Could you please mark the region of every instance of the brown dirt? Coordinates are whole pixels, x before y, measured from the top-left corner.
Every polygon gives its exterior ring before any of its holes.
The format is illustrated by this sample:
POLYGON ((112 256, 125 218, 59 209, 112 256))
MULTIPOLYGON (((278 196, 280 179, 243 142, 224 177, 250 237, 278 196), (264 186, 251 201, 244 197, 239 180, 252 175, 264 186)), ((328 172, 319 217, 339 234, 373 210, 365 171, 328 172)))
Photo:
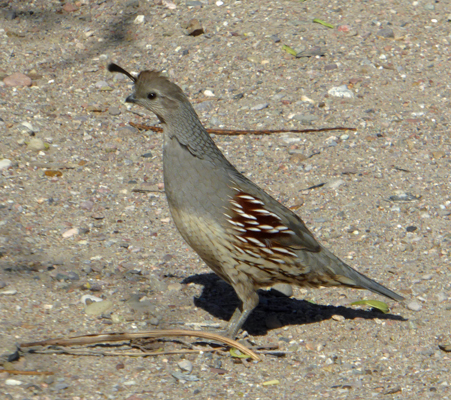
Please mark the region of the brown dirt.
MULTIPOLYGON (((0 390, 4 399, 92 399, 343 398, 450 399, 450 356, 438 346, 449 344, 451 211, 450 162, 450 3, 400 1, 248 1, 190 7, 178 1, 174 10, 153 1, 82 1, 69 4, 39 0, 32 2, 8 1, 0 2, 1 79, 18 71, 32 77, 32 87, 0 86, 0 156, 13 164, 0 172, 0 345, 3 354, 17 343, 92 333, 192 328, 226 323, 238 301, 232 289, 212 274, 180 237, 170 218, 163 189, 161 135, 130 128, 128 122, 153 124, 157 120, 143 110, 122 103, 132 89, 128 81, 108 73, 105 66, 112 61, 135 73, 146 68, 163 70, 184 89, 207 127, 234 129, 295 129, 340 126, 356 127, 358 131, 214 137, 232 164, 283 203, 297 211, 321 242, 357 269, 406 297, 408 306, 389 302, 389 315, 349 304, 354 300, 377 297, 367 292, 339 289, 308 290, 295 288, 293 298, 280 297, 273 291, 260 291, 260 304, 245 325, 241 338, 248 345, 278 345, 284 356, 264 355, 261 363, 238 361, 225 352, 136 358, 122 355, 99 357, 29 353, 3 367, 27 371, 50 371, 52 376, 0 374, 0 390), (82 296, 89 294, 111 301, 113 307, 98 317, 86 314, 82 296), (284 44, 296 50, 325 49, 325 55, 297 59, 281 49, 284 44), (197 381, 179 380, 171 374, 182 372, 178 364, 183 359, 190 361, 197 381), (206 34, 185 36, 182 25, 194 17, 200 21, 206 34), (345 84, 355 96, 350 99, 331 96, 328 90, 345 84), (48 149, 33 150, 28 143, 35 137, 48 145, 48 149), (136 294, 144 296, 144 307, 127 299, 136 294), (335 25, 334 30, 312 21, 315 17, 335 25), (133 24, 138 15, 146 16, 143 24, 133 24), (379 29, 393 29, 394 37, 389 37, 379 29), (263 385, 276 379, 279 384, 263 385)), ((152 347, 178 350, 187 348, 183 343, 166 342, 152 347)), ((113 346, 96 351, 119 351, 113 346)))

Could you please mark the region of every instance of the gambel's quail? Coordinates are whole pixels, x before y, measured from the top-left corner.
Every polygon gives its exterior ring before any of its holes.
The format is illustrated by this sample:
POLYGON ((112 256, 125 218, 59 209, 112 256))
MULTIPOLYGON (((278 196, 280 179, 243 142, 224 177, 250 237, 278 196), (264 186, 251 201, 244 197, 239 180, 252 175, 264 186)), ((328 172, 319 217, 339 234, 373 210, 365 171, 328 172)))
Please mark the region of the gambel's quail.
POLYGON ((171 214, 177 228, 184 239, 213 271, 233 287, 242 303, 235 311, 226 329, 228 337, 234 338, 259 301, 257 289, 280 283, 294 284, 306 287, 339 286, 366 289, 398 301, 404 300, 399 295, 354 270, 318 243, 301 219, 244 176, 228 161, 209 136, 188 99, 180 88, 156 71, 142 71, 137 78, 115 64, 109 64, 109 71, 123 73, 134 81, 134 91, 125 101, 139 105, 156 114, 163 126, 164 143, 163 158, 165 190, 171 214))

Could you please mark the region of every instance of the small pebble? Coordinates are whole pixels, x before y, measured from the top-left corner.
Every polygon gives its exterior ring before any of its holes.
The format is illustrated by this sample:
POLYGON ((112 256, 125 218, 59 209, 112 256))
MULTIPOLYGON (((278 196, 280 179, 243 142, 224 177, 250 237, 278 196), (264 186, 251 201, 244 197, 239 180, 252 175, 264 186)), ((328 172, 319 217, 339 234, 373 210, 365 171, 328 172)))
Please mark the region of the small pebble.
POLYGON ((341 186, 341 185, 345 183, 345 181, 341 179, 337 178, 339 179, 333 179, 328 182, 324 185, 325 188, 332 189, 336 189, 341 186))
POLYGON ((35 129, 32 125, 32 124, 26 121, 25 121, 20 124, 19 129, 20 129, 22 133, 34 133, 39 131, 39 129, 35 129))
POLYGON ((68 388, 69 386, 70 385, 64 382, 57 382, 59 383, 55 383, 51 388, 51 390, 56 391, 60 391, 68 388))
POLYGON ((16 72, 17 73, 15 73, 4 78, 3 81, 4 82, 6 86, 16 87, 20 87, 31 86, 32 82, 31 78, 24 74, 16 72))
POLYGON ((143 15, 138 15, 133 22, 134 24, 139 25, 144 23, 145 21, 145 16, 143 15))
POLYGON ((95 83, 95 87, 100 88, 108 86, 108 83, 105 81, 99 81, 95 83))
POLYGON ((183 360, 178 362, 178 365, 183 371, 187 371, 188 375, 189 374, 192 372, 193 368, 193 366, 191 362, 187 360, 183 360))
POLYGON ((438 294, 437 292, 436 298, 437 296, 437 301, 440 303, 448 299, 448 296, 443 292, 439 292, 438 294))
POLYGON ((176 4, 171 0, 163 0, 162 2, 164 6, 171 10, 176 9, 176 4))
POLYGON ((13 295, 17 294, 17 290, 13 289, 3 289, 5 290, 0 290, 0 295, 13 295))
POLYGON ((85 307, 85 314, 93 316, 97 316, 107 311, 113 307, 113 302, 108 300, 104 300, 100 302, 94 302, 85 307))
POLYGON ((338 69, 338 68, 337 64, 329 64, 325 66, 325 71, 329 71, 338 69))
POLYGON ((394 38, 395 36, 393 30, 390 28, 386 28, 379 30, 376 34, 376 36, 387 38, 394 38))
POLYGON ((65 3, 63 7, 63 10, 66 12, 74 12, 78 10, 78 8, 74 5, 70 3, 65 3))
POLYGON ((194 375, 190 375, 180 372, 172 372, 171 375, 175 378, 180 381, 199 381, 199 379, 198 377, 194 375))
POLYGON ((46 149, 46 145, 45 145, 44 141, 38 138, 32 138, 27 144, 27 146, 29 149, 37 152, 42 151, 46 149))
POLYGON ((328 94, 334 97, 345 98, 354 98, 354 93, 345 85, 341 85, 343 86, 333 87, 329 89, 328 94))
POLYGON ((8 159, 1 159, 0 162, 0 170, 7 169, 12 166, 12 161, 8 159))
POLYGON ((296 55, 296 58, 311 57, 320 56, 324 56, 326 52, 325 49, 318 46, 309 49, 301 51, 300 52, 298 48, 298 51, 296 55))
POLYGON ((412 301, 408 303, 407 302, 406 306, 409 310, 416 311, 420 311, 422 307, 421 304, 416 301, 412 301))
POLYGON ((121 110, 117 107, 110 107, 108 110, 109 114, 114 116, 119 115, 121 114, 121 110))
POLYGON ((203 34, 204 30, 199 20, 197 19, 192 19, 186 23, 181 24, 181 26, 184 30, 185 35, 189 36, 193 36, 195 37, 203 34))
POLYGON ((9 386, 17 386, 22 385, 23 382, 15 379, 7 379, 6 381, 5 379, 5 384, 9 386))
POLYGON ((269 105, 269 103, 260 103, 262 104, 258 104, 250 108, 253 111, 257 111, 267 108, 269 105))
POLYGON ((293 116, 293 120, 294 119, 298 121, 302 124, 310 124, 315 121, 319 118, 313 115, 309 115, 297 114, 293 116))
POLYGON ((99 302, 103 301, 103 299, 93 295, 83 295, 80 300, 82 304, 88 305, 92 303, 93 302, 99 302))
POLYGON ((88 200, 89 201, 84 201, 81 203, 80 204, 80 208, 85 210, 92 211, 93 207, 94 207, 94 203, 92 201, 88 200))
POLYGON ((217 127, 223 125, 223 122, 219 119, 216 117, 214 116, 210 118, 210 121, 209 121, 212 126, 216 126, 217 127))
POLYGON ((62 236, 64 238, 69 238, 73 236, 78 235, 79 232, 78 228, 71 228, 63 233, 62 236))

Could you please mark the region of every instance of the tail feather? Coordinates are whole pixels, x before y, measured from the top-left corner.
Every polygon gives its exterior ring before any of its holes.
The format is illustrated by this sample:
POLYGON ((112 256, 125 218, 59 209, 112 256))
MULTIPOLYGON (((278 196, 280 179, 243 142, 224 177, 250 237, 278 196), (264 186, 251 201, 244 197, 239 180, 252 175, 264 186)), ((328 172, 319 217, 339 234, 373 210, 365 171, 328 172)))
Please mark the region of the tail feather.
POLYGON ((346 275, 344 278, 351 281, 351 285, 341 281, 341 277, 337 277, 337 279, 344 284, 351 286, 369 290, 373 292, 387 297, 397 301, 402 301, 405 299, 403 297, 394 292, 373 280, 360 273, 348 266, 346 267, 350 268, 346 271, 346 275))
POLYGON ((356 288, 366 289, 378 294, 385 296, 396 301, 403 301, 404 298, 380 284, 355 270, 339 259, 326 249, 322 248, 322 249, 331 259, 335 259, 333 263, 330 264, 328 269, 333 273, 335 279, 343 285, 356 288))

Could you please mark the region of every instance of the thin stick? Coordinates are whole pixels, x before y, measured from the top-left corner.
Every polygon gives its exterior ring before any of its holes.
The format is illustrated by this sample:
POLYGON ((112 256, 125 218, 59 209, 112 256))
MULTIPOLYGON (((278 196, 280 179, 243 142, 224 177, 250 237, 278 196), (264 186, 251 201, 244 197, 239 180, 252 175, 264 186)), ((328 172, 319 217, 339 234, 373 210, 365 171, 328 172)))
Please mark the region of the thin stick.
POLYGON ((22 347, 44 346, 55 345, 64 346, 93 344, 103 342, 111 342, 136 339, 139 338, 153 338, 174 337, 185 336, 198 337, 218 341, 226 344, 231 347, 235 348, 257 361, 261 361, 256 353, 236 341, 214 333, 198 331, 182 330, 155 330, 136 333, 119 333, 97 334, 78 336, 66 339, 62 338, 58 339, 49 339, 44 341, 24 343, 19 346, 22 347))
MULTIPOLYGON (((249 134, 250 135, 267 135, 277 133, 310 133, 328 131, 339 130, 343 130, 356 131, 356 128, 344 127, 334 127, 330 128, 305 129, 301 130, 290 129, 272 130, 234 130, 212 129, 207 129, 208 134, 224 135, 228 135, 232 136, 249 134)), ((164 130, 160 127, 150 126, 142 124, 138 124, 131 122, 129 122, 130 125, 138 129, 143 130, 151 130, 155 132, 161 132, 164 130)))
POLYGON ((159 356, 163 355, 186 354, 197 354, 203 352, 216 352, 220 350, 214 349, 182 350, 161 351, 153 352, 130 352, 126 351, 122 352, 118 351, 117 352, 101 351, 75 350, 57 349, 53 349, 41 350, 33 350, 33 354, 60 354, 75 355, 98 356, 123 356, 140 357, 159 356))
POLYGON ((0 369, 0 373, 2 373, 6 372, 10 374, 21 375, 51 375, 55 374, 53 372, 45 371, 28 371, 12 370, 0 369))

